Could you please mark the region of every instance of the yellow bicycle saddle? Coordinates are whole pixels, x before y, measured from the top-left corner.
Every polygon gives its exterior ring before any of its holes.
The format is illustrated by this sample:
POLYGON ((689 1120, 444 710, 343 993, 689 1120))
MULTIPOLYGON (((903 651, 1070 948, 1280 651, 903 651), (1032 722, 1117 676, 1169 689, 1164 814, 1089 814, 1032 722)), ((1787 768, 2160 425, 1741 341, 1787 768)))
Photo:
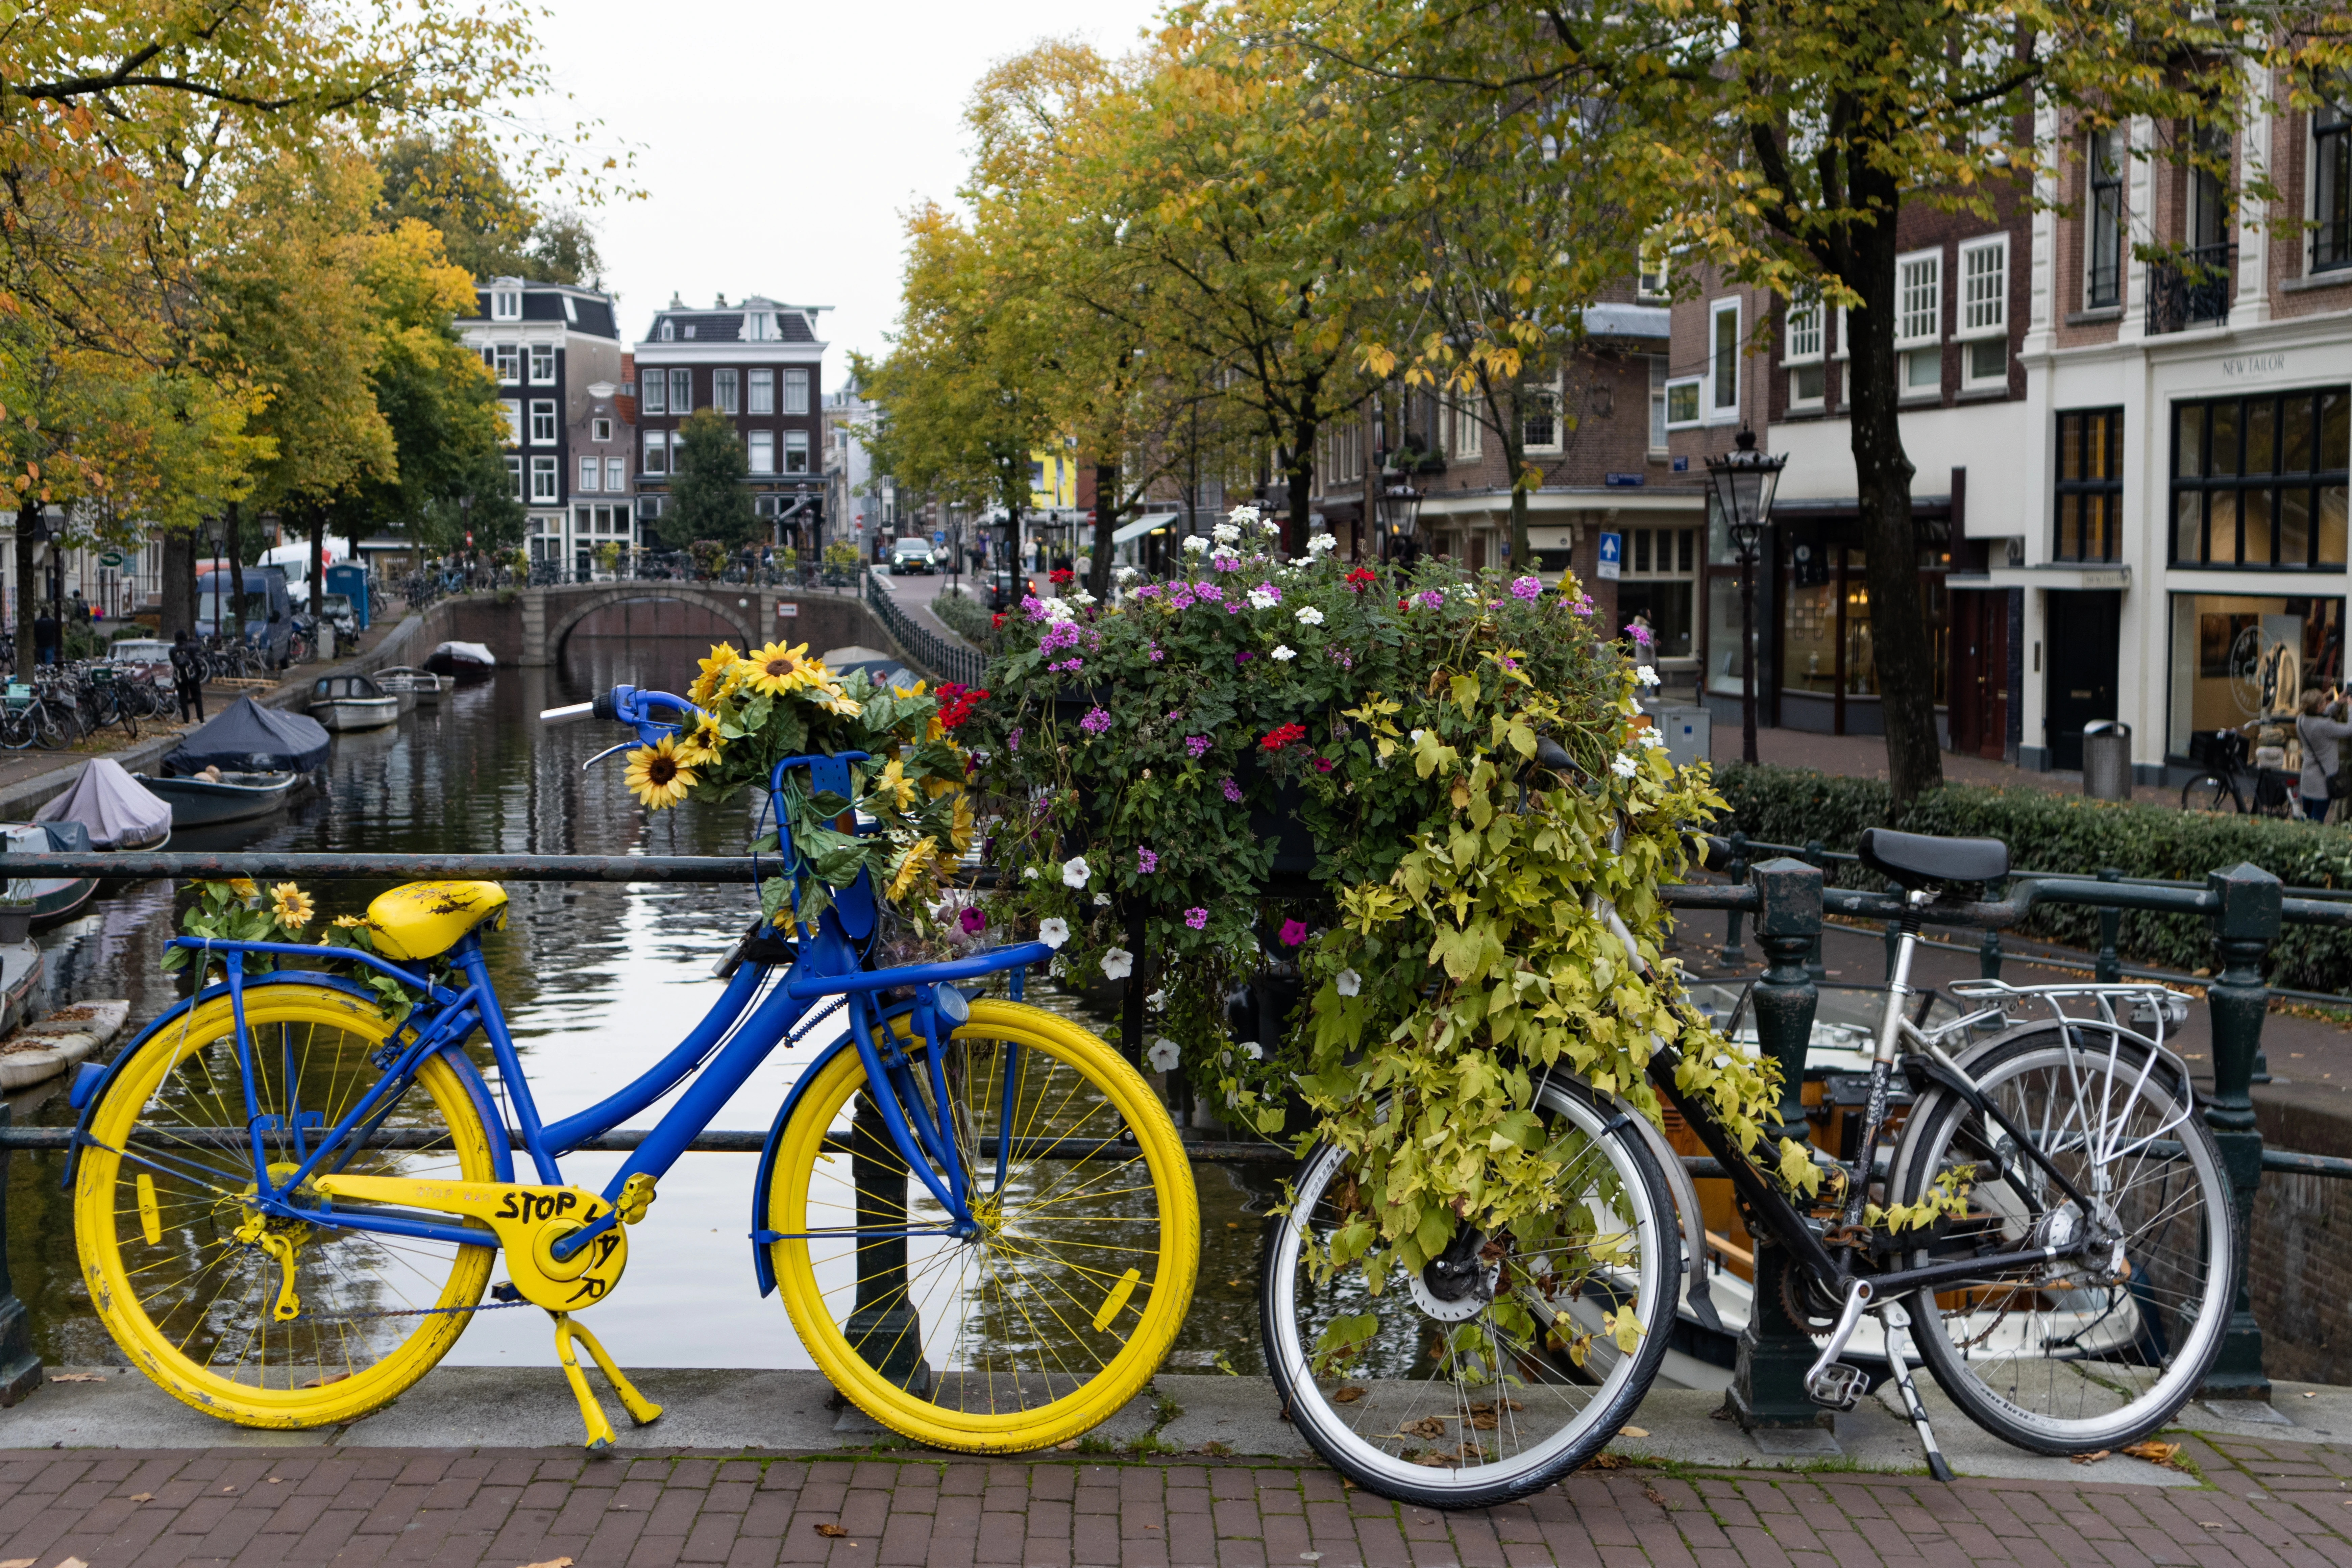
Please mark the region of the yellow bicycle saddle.
POLYGON ((486 923, 502 929, 508 899, 501 885, 488 881, 429 881, 406 884, 378 896, 368 907, 366 917, 372 928, 375 948, 383 956, 397 960, 421 960, 444 952, 468 933, 486 923))

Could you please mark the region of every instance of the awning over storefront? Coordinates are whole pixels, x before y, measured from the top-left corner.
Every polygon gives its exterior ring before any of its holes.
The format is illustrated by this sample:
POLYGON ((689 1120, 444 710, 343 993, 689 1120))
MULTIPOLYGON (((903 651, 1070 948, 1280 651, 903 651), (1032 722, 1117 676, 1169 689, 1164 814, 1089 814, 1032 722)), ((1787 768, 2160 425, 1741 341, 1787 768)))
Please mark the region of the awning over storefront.
POLYGON ((1181 513, 1163 512, 1145 515, 1117 529, 1113 535, 1113 545, 1123 544, 1180 521, 1181 513))

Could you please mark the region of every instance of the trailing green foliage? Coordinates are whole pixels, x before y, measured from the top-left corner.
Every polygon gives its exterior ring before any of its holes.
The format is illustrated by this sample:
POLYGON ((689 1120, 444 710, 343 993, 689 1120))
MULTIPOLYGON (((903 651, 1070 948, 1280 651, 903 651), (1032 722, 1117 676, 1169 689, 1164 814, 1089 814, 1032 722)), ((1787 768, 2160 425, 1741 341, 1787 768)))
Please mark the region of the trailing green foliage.
MULTIPOLYGON (((1943 836, 1996 837, 2008 844, 2016 871, 2091 876, 2110 867, 2130 877, 2201 881, 2208 872, 2247 862, 2267 870, 2293 888, 2352 888, 2352 833, 2286 820, 2197 814, 2141 803, 2103 802, 2042 792, 1955 784, 1927 793, 1889 823, 1887 784, 1766 765, 1727 765, 1717 771, 1715 784, 1731 808, 1718 833, 1736 827, 1754 839, 1794 846, 1818 839, 1827 850, 1852 851, 1863 829, 1875 825, 1943 836)), ((2339 992, 2352 974, 2352 931, 2289 925, 2271 956, 2268 977, 2274 985, 2339 992)), ((2192 971, 2212 965, 2210 926, 2200 919, 2126 911, 2118 947, 2131 962, 2192 971)), ((2035 910, 2020 932, 2089 949, 2099 945, 2098 910, 2085 907, 2047 905, 2035 910)), ((1836 868, 1836 885, 1876 889, 1881 881, 1857 866, 1836 868)))
POLYGON ((943 591, 934 597, 931 607, 936 617, 982 653, 992 654, 999 651, 1002 641, 992 616, 978 599, 963 594, 943 591))

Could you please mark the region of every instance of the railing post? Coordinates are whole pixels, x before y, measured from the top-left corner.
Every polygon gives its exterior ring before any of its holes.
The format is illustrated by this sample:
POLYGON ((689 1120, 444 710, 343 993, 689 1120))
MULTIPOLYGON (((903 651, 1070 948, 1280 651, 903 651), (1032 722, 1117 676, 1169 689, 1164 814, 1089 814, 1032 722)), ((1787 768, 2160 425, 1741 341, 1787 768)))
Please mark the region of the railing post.
MULTIPOLYGON (((2095 962, 2095 979, 2101 984, 2116 984, 2121 979, 2118 946, 2122 911, 2116 908, 2104 908, 2099 912, 2101 943, 2095 962)), ((2110 883, 2120 882, 2123 872, 2117 868, 2102 868, 2097 874, 2099 881, 2110 883)))
MULTIPOLYGON (((0 1408, 12 1407, 41 1384, 44 1368, 32 1346, 28 1312, 14 1289, 8 1268, 5 1205, 11 1151, 0 1144, 0 1408)), ((8 1128, 14 1120, 10 1107, 0 1102, 0 1131, 8 1128)))
POLYGON ((2249 863, 2208 874, 2207 888, 2217 902, 2211 916, 2220 962, 2218 976, 2207 988, 2214 1060, 2214 1088, 2204 1107, 2205 1120, 2216 1137, 2231 1185, 2235 1233, 2236 1290, 2221 1354, 2199 1391, 2202 1398, 2268 1402, 2272 1389, 2263 1369, 2262 1331, 2252 1312, 2247 1274, 2252 1209, 2261 1182, 2263 1142, 2250 1092, 2269 997, 2262 963, 2282 930, 2283 888, 2278 878, 2249 863))
POLYGON ((908 1173, 870 1089, 859 1092, 851 1129, 851 1167, 856 1226, 862 1237, 856 1247, 854 1310, 844 1329, 860 1357, 897 1385, 919 1398, 930 1395, 933 1376, 923 1352, 919 1315, 911 1300, 908 1240, 902 1233, 908 1222, 908 1173))
MULTIPOLYGON (((1742 927, 1745 910, 1733 910, 1727 915, 1726 941, 1719 952, 1719 963, 1726 968, 1743 968, 1748 961, 1742 941, 1742 927)), ((1748 838, 1743 830, 1735 830, 1729 837, 1731 858, 1727 868, 1727 879, 1734 883, 1745 882, 1748 877, 1748 838)))
POLYGON ((1980 979, 2000 980, 2003 963, 2003 952, 2000 931, 1996 929, 1987 929, 1980 942, 1979 956, 1980 979))
MULTIPOLYGON (((1804 1068, 1819 993, 1804 961, 1821 938, 1823 878, 1820 868, 1784 857, 1750 868, 1749 880, 1759 897, 1755 931, 1768 967, 1750 993, 1760 1051, 1781 1068, 1781 1091, 1777 1125, 1767 1130, 1769 1139, 1809 1140, 1801 1100, 1804 1068)), ((1806 1396, 1802 1376, 1817 1352, 1811 1337, 1787 1311, 1783 1279, 1792 1263, 1776 1239, 1750 1215, 1748 1226, 1755 1258, 1753 1305, 1748 1326, 1741 1334, 1727 1406, 1744 1429, 1822 1426, 1825 1413, 1806 1396)))
MULTIPOLYGON (((1821 925, 1817 918, 1810 948, 1804 959, 1804 966, 1815 983, 1826 978, 1825 962, 1822 955, 1821 925)), ((1825 846, 1820 839, 1811 839, 1805 846, 1804 861, 1825 876, 1825 846)))

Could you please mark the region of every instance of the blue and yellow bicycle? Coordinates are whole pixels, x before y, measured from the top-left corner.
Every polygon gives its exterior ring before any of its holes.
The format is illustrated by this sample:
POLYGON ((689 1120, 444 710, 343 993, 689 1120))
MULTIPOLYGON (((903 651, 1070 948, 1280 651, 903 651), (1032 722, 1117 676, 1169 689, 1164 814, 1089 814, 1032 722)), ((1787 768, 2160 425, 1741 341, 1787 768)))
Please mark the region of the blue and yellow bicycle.
MULTIPOLYGON (((503 924, 506 894, 493 882, 416 882, 383 894, 368 909, 375 951, 178 937, 206 967, 200 989, 73 1089, 80 1122, 71 1171, 79 1257, 96 1309, 133 1363, 185 1404, 243 1426, 299 1428, 351 1420, 392 1401, 449 1352, 486 1295, 545 1309, 593 1448, 614 1438, 576 1355, 584 1348, 639 1424, 659 1416, 573 1314, 613 1296, 664 1173, 768 1057, 841 1011, 848 1029, 800 1074, 776 1115, 757 1170, 749 1244, 760 1289, 778 1294, 816 1364, 845 1397, 887 1427, 938 1447, 988 1453, 1036 1448, 1084 1434, 1143 1389, 1190 1305, 1200 1247, 1196 1194, 1176 1130, 1143 1077, 1091 1032, 1019 1000, 1025 970, 1052 957, 1042 942, 1008 946, 940 963, 866 968, 881 915, 863 874, 810 924, 755 922, 723 965, 725 991, 686 1038, 610 1099, 551 1123, 541 1118, 484 956, 484 937, 503 924), (558 1160, 684 1086, 682 1094, 599 1192, 566 1184, 558 1160), (320 967, 324 952, 398 980, 417 1002, 398 1020, 362 977, 320 967)), ((545 720, 616 719, 650 746, 699 715, 682 699, 625 687, 545 720)), ((788 757, 772 770, 772 792, 851 797, 862 753, 788 757)))

